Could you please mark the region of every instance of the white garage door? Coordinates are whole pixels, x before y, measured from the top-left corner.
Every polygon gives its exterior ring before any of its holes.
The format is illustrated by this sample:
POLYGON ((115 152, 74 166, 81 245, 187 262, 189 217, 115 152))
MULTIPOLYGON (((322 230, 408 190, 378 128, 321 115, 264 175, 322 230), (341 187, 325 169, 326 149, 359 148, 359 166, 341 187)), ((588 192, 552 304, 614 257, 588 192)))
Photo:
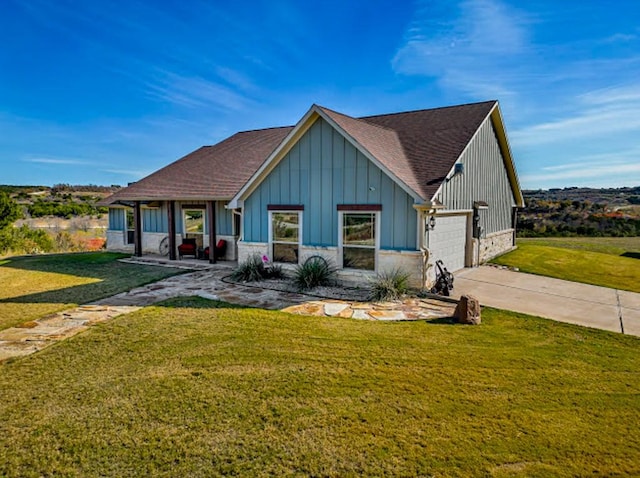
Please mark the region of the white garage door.
POLYGON ((457 215, 455 216, 436 216, 436 221, 434 229, 429 232, 429 248, 433 257, 432 264, 437 260, 442 260, 445 266, 450 272, 465 268, 465 262, 467 235, 467 215, 457 215))

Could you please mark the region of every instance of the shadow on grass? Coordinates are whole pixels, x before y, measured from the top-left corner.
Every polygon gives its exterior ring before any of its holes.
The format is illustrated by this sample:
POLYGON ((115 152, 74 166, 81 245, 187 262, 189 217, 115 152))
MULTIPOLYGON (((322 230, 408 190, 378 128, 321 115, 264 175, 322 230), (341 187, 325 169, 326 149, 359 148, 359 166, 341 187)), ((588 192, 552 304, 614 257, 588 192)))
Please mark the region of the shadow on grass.
POLYGON ((226 302, 217 300, 212 300, 194 296, 188 297, 179 297, 170 299, 154 304, 155 307, 178 308, 187 308, 210 309, 246 309, 251 307, 226 302))
POLYGON ((111 296, 175 275, 188 272, 184 270, 123 263, 117 260, 130 255, 105 252, 95 253, 61 254, 11 258, 0 262, 0 268, 8 268, 54 274, 59 274, 81 278, 98 279, 90 283, 55 288, 55 276, 41 276, 33 280, 42 282, 42 291, 1 299, 0 303, 85 303, 111 296))
POLYGON ((636 259, 640 259, 640 252, 625 252, 621 254, 622 257, 626 257, 636 259))
POLYGON ((429 324, 440 325, 458 325, 453 317, 438 317, 440 318, 428 319, 430 320, 425 320, 425 323, 429 324))

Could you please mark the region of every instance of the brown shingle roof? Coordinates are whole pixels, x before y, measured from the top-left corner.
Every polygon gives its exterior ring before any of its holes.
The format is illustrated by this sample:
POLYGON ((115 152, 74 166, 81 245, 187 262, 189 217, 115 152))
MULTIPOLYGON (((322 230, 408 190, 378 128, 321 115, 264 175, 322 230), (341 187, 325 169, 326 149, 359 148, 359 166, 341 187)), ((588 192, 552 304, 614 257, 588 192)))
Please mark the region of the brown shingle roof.
MULTIPOLYGON (((389 171, 424 200, 430 200, 483 121, 495 106, 495 100, 480 103, 391 114, 354 118, 320 106, 316 107, 353 138, 389 171)), ((103 204, 111 204, 119 200, 199 199, 224 200, 234 197, 294 127, 290 126, 243 132, 234 135, 213 146, 205 146, 148 176, 104 200, 103 204)))
MULTIPOLYGON (((488 101, 480 103, 383 115, 363 117, 362 121, 393 130, 397 133, 410 172, 397 175, 426 201, 431 199, 483 121, 489 114, 497 101, 488 101)), ((384 157, 378 157, 379 160, 393 171, 391 164, 395 159, 388 160, 384 157)))
POLYGON ((204 146, 107 198, 103 203, 112 204, 119 200, 201 199, 222 200, 232 198, 290 131, 293 127, 283 127, 241 132, 236 134, 212 146, 204 146))

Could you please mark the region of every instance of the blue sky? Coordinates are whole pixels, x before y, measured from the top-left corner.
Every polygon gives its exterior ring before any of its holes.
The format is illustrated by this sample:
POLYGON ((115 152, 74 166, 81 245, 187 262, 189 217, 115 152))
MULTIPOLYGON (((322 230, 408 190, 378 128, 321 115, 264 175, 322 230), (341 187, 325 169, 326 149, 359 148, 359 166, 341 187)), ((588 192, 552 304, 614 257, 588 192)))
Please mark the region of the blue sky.
POLYGON ((127 0, 93 1, 51 0, 1 0, 0 15, 0 184, 124 184, 139 179, 204 144, 214 144, 237 131, 293 124, 315 103, 355 116, 499 99, 523 188, 578 186, 609 187, 640 185, 640 3, 636 0, 597 1, 581 0, 473 0, 457 1, 349 0, 313 2, 268 0, 261 2, 127 0))

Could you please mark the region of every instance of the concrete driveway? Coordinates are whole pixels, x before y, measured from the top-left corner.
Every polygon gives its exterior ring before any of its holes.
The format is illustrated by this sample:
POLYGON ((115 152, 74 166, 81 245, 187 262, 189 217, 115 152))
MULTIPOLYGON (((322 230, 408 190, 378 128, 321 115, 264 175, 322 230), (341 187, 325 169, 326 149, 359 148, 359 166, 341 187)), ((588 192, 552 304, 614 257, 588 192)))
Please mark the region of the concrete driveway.
POLYGON ((477 297, 482 305, 514 311, 574 324, 633 335, 640 336, 640 294, 534 275, 491 266, 483 266, 472 269, 464 269, 456 273, 452 297, 457 298, 466 293, 477 297))

